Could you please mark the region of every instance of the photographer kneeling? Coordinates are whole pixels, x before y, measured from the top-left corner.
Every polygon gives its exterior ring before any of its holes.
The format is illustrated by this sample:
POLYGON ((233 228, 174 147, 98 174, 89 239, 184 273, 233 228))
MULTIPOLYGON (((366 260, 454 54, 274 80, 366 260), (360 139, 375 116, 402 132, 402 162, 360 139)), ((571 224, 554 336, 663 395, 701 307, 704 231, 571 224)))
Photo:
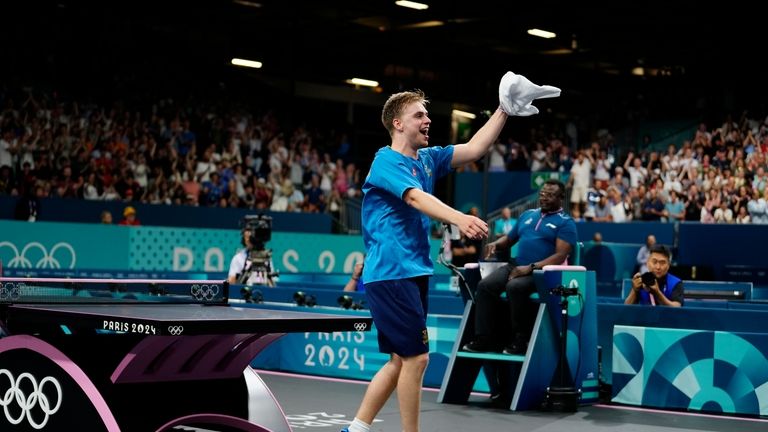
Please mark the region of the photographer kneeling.
POLYGON ((684 287, 681 279, 668 273, 670 267, 671 253, 664 245, 656 244, 651 247, 647 262, 648 272, 635 274, 632 279, 632 288, 624 303, 629 304, 657 305, 679 307, 684 304, 684 287))

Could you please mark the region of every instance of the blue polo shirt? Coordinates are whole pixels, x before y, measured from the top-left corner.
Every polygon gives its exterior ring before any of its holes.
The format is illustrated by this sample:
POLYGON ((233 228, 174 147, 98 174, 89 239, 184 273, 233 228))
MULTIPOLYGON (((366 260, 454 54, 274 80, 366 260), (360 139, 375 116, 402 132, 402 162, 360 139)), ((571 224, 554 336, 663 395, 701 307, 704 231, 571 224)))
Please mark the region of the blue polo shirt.
POLYGON ((406 191, 414 187, 432 195, 436 180, 451 172, 451 162, 453 155, 453 146, 446 147, 430 147, 418 150, 416 159, 410 158, 387 147, 383 147, 377 152, 362 188, 364 194, 362 208, 363 238, 366 250, 365 264, 363 271, 363 279, 368 283, 385 280, 402 279, 433 274, 433 265, 430 255, 430 218, 405 203, 403 198, 406 191))
POLYGON ((571 217, 567 215, 561 210, 549 213, 543 213, 541 209, 531 209, 524 212, 518 219, 512 230, 507 234, 508 238, 519 245, 516 260, 517 265, 527 265, 544 259, 555 253, 556 247, 556 240, 560 239, 570 244, 572 248, 571 254, 573 254, 578 237, 575 223, 571 217))

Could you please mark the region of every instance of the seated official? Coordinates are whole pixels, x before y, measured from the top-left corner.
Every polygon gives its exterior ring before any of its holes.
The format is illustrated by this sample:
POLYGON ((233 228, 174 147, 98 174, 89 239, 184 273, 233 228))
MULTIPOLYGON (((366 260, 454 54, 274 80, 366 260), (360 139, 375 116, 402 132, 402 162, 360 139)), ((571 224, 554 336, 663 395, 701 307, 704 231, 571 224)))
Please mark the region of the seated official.
POLYGON ((507 250, 515 244, 519 245, 517 257, 508 264, 500 267, 478 283, 475 295, 475 339, 463 346, 463 350, 473 352, 499 351, 503 347, 506 354, 525 354, 532 330, 537 306, 528 298, 536 289, 532 271, 548 265, 562 264, 572 252, 577 241, 577 234, 575 222, 561 209, 566 187, 562 182, 552 179, 546 181, 539 192, 540 208, 528 210, 521 215, 510 232, 486 246, 487 257, 493 254, 498 250, 507 250), (507 292, 509 320, 503 319, 503 302, 500 296, 502 292, 507 292))
POLYGON ((624 304, 639 304, 655 306, 664 306, 681 307, 684 303, 684 287, 681 279, 668 273, 670 266, 671 255, 669 249, 660 244, 655 244, 649 248, 649 255, 647 261, 648 272, 635 274, 632 279, 632 289, 625 300, 624 304))

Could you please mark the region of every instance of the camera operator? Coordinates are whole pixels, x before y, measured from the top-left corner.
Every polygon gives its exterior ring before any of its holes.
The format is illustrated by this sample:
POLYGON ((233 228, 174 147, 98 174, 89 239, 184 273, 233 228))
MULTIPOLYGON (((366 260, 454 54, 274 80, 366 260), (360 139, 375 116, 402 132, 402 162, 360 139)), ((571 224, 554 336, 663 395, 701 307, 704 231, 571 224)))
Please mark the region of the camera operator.
POLYGON ((660 244, 654 244, 650 249, 647 264, 648 272, 635 274, 632 279, 632 288, 624 303, 629 304, 657 305, 677 307, 681 307, 684 303, 684 287, 681 279, 669 273, 671 255, 669 249, 660 244))
POLYGON ((274 287, 276 274, 272 260, 272 251, 265 248, 265 243, 271 239, 271 217, 262 215, 256 216, 246 216, 242 222, 241 241, 244 248, 238 251, 232 258, 228 274, 228 282, 247 285, 259 284, 274 287))

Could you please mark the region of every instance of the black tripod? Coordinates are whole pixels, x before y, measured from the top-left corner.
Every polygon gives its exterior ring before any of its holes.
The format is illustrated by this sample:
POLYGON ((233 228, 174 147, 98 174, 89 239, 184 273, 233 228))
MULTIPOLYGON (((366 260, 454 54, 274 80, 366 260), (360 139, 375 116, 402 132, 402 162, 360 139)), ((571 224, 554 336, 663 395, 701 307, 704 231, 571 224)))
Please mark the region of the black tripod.
POLYGON ((561 411, 566 412, 575 412, 578 407, 578 403, 581 396, 581 390, 575 388, 571 375, 567 357, 568 303, 568 297, 579 295, 578 288, 567 288, 561 285, 549 291, 551 295, 561 296, 561 319, 560 352, 558 368, 559 373, 556 376, 557 383, 547 388, 546 398, 544 404, 544 409, 561 411))

